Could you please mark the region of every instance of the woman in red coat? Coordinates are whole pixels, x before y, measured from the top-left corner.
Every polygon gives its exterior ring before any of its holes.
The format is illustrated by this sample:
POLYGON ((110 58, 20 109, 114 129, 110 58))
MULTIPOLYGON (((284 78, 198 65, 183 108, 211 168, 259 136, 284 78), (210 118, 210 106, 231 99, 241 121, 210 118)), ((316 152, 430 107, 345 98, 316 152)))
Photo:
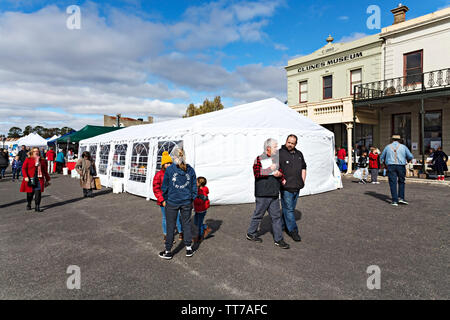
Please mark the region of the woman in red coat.
POLYGON ((369 159, 369 169, 371 173, 371 183, 374 184, 380 184, 377 180, 379 171, 379 153, 377 149, 373 147, 370 148, 369 159))
POLYGON ((41 194, 44 190, 49 184, 50 178, 47 168, 47 162, 40 157, 40 152, 38 148, 33 148, 30 153, 28 158, 24 162, 22 168, 23 181, 20 188, 20 192, 27 192, 27 205, 26 209, 31 211, 31 202, 33 199, 33 195, 35 198, 35 212, 43 212, 40 208, 41 194), (39 182, 34 186, 30 186, 29 183, 32 178, 39 182))

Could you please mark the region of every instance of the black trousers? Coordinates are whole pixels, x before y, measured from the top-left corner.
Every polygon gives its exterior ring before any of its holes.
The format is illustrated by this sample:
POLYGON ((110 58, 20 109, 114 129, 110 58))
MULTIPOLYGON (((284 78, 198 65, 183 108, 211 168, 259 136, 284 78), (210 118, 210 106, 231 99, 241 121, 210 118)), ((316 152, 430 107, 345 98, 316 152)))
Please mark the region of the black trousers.
POLYGON ((58 174, 62 174, 63 170, 63 167, 64 163, 58 162, 56 162, 56 171, 58 174))
POLYGON ((167 232, 165 244, 166 251, 171 251, 173 243, 174 234, 178 213, 180 210, 180 215, 181 221, 184 237, 183 236, 185 246, 191 246, 192 242, 191 220, 192 208, 192 204, 173 206, 167 203, 165 208, 166 218, 166 228, 167 232))
POLYGON ((83 193, 84 197, 93 197, 93 189, 87 189, 83 188, 83 193))
POLYGON ((32 201, 34 196, 36 206, 40 206, 41 200, 41 190, 35 190, 32 192, 27 193, 27 205, 30 206, 32 201))

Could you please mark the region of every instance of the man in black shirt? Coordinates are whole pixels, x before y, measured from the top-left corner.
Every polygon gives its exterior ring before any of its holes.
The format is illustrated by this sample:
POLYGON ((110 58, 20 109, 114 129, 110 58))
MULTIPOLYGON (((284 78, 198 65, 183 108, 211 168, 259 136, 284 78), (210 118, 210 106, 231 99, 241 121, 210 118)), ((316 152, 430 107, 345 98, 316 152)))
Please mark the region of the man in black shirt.
POLYGON ((304 187, 306 178, 306 171, 307 167, 302 152, 296 149, 298 138, 294 135, 289 135, 284 146, 283 145, 279 152, 280 169, 284 174, 286 182, 285 184, 281 186, 281 200, 283 216, 282 222, 284 227, 287 229, 287 233, 291 236, 293 240, 297 242, 301 241, 295 217, 295 210, 300 190, 304 187))
POLYGON ((18 155, 21 162, 24 163, 25 159, 28 157, 28 153, 26 149, 25 145, 22 145, 21 149, 18 153, 17 155, 18 155))

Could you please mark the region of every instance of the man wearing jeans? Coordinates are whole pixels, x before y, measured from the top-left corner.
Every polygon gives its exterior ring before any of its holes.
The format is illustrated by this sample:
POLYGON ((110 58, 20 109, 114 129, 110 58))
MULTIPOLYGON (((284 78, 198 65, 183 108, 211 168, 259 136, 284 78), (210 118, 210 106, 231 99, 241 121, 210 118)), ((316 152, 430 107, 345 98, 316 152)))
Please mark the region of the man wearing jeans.
POLYGON ((306 179, 306 172, 307 166, 302 153, 295 148, 297 144, 297 137, 294 135, 289 135, 284 146, 283 145, 279 152, 280 162, 280 168, 284 174, 286 182, 281 188, 281 200, 283 216, 282 222, 283 226, 294 241, 298 242, 301 241, 295 217, 295 210, 300 190, 304 187, 304 183, 306 179))
POLYGON ((253 169, 255 180, 255 189, 256 207, 251 220, 249 228, 247 232, 247 239, 256 242, 262 242, 262 240, 258 235, 258 228, 267 210, 272 220, 272 228, 275 245, 283 249, 289 249, 289 245, 283 240, 281 221, 281 213, 279 199, 280 185, 285 182, 283 174, 279 168, 279 162, 277 152, 277 141, 274 139, 267 139, 264 144, 264 153, 257 157, 254 162, 253 169))
POLYGON ((406 164, 413 159, 413 155, 406 146, 400 143, 401 137, 398 135, 393 135, 392 138, 393 142, 390 145, 386 146, 381 155, 380 159, 380 163, 385 163, 388 168, 388 174, 390 189, 392 197, 392 205, 397 207, 399 203, 406 205, 409 203, 405 200, 405 190, 406 164), (397 183, 398 185, 398 191, 397 188, 397 183))

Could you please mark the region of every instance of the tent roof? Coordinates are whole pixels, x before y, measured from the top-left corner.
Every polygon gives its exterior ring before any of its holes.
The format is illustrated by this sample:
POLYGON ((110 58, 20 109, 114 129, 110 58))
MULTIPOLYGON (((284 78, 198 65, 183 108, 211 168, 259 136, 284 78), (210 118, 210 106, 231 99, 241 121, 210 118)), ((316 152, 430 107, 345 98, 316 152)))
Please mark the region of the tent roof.
POLYGON ((35 133, 32 133, 20 139, 15 144, 22 145, 33 147, 38 147, 47 146, 47 140, 41 137, 39 134, 35 133))
POLYGON ((61 137, 56 140, 59 143, 63 142, 67 142, 69 138, 71 142, 78 142, 81 140, 86 139, 100 135, 106 133, 118 130, 123 128, 113 127, 95 126, 91 125, 87 125, 80 130, 73 133, 69 135, 66 135, 61 137))
POLYGON ((318 136, 333 136, 333 133, 300 114, 278 100, 274 98, 271 98, 229 108, 189 118, 184 118, 151 124, 128 127, 123 129, 119 132, 112 132, 82 141, 82 143, 105 143, 110 142, 140 139, 148 137, 163 136, 175 133, 189 133, 212 134, 230 132, 246 132, 250 130, 265 129, 295 129, 295 131, 318 136))

